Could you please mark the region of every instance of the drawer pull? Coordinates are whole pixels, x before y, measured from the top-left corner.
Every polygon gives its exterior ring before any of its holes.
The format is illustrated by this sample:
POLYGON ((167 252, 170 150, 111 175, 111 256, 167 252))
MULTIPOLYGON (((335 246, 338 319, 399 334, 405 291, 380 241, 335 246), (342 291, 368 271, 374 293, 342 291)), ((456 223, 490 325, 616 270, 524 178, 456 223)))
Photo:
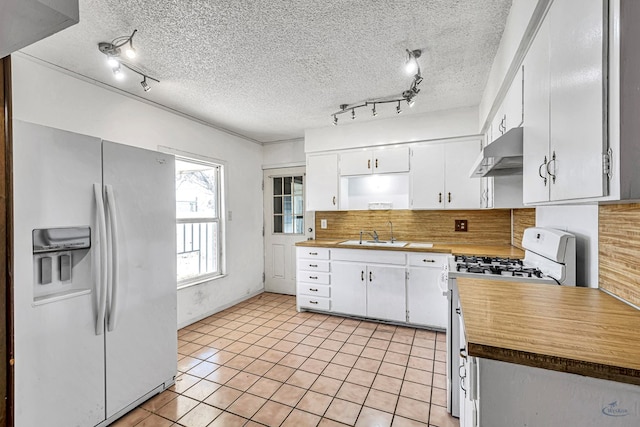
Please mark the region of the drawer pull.
POLYGON ((312 304, 316 304, 317 306, 318 302, 316 301, 309 301, 311 305, 312 304))
POLYGON ((316 288, 309 288, 309 291, 316 292, 318 292, 318 289, 316 288))
POLYGON ((316 268, 319 266, 316 264, 309 264, 309 267, 316 268))
POLYGON ((309 252, 309 255, 316 256, 319 254, 316 252, 309 252))
POLYGON ((423 262, 430 263, 434 263, 437 262, 433 259, 423 259, 423 262))
POLYGON ((318 276, 309 276, 309 278, 314 280, 318 280, 318 276))
POLYGON ((364 281, 364 271, 361 271, 361 281, 364 281))

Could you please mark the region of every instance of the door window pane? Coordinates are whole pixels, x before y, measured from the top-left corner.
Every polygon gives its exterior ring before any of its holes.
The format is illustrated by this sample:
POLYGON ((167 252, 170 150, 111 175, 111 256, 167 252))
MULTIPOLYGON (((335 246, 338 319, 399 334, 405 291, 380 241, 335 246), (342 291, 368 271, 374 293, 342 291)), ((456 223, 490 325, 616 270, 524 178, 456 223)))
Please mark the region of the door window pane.
POLYGON ((303 176, 280 176, 278 177, 272 177, 273 191, 273 213, 274 217, 273 224, 273 233, 294 234, 304 234, 304 197, 303 176))

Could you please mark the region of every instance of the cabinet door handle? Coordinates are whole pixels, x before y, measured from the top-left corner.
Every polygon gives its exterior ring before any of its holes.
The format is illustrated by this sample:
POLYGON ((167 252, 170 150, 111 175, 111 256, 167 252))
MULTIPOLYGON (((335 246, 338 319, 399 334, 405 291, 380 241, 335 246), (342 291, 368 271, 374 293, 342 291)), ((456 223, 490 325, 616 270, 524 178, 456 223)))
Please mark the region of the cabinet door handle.
POLYGON ((316 292, 318 292, 318 289, 316 288, 309 288, 309 291, 316 292))
POLYGON ((332 203, 335 207, 336 203, 336 198, 334 195, 332 199, 332 203))
POLYGON ((451 203, 451 192, 448 192, 448 203, 451 203))
POLYGON ((378 166, 378 160, 376 157, 375 163, 375 167, 377 170, 378 166))
POLYGON ((442 193, 440 193, 442 192, 438 193, 438 202, 441 203, 442 203, 442 193))
POLYGON ((372 273, 373 272, 369 271, 369 282, 372 282, 372 273))
POLYGON ((364 271, 361 271, 361 281, 364 281, 364 271))
POLYGON ((370 158, 367 162, 368 168, 369 169, 371 169, 371 162, 370 158))
POLYGON ((318 276, 309 276, 309 279, 318 280, 318 276))
POLYGON ((316 268, 319 266, 316 264, 309 264, 309 267, 316 268))
POLYGON ((556 159, 555 150, 552 155, 551 160, 547 163, 546 167, 548 175, 551 176, 552 181, 555 185, 556 175, 549 170, 549 167, 552 163, 553 161, 554 169, 554 173, 555 171, 555 167, 556 159))
POLYGON ((547 182, 547 175, 545 172, 545 175, 543 177, 542 170, 544 168, 546 172, 547 165, 547 158, 545 154, 543 163, 539 166, 539 175, 544 181, 544 185, 546 188, 547 182))
POLYGON ((309 252, 309 255, 313 256, 317 256, 319 254, 316 252, 309 252))
POLYGON ((310 301, 309 300, 310 304, 315 304, 316 305, 319 303, 316 301, 310 301))
POLYGON ((423 262, 430 263, 434 263, 437 262, 433 259, 423 259, 423 262))

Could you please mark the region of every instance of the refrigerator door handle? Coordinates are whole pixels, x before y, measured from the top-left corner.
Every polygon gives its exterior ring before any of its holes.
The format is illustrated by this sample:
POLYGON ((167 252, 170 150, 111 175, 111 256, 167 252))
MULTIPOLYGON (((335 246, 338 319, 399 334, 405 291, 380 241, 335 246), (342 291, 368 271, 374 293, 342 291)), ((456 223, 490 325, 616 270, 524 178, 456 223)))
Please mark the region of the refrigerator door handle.
POLYGON ((97 226, 100 243, 99 248, 99 276, 97 281, 96 279, 97 290, 99 294, 98 303, 98 312, 96 322, 96 335, 100 335, 104 333, 105 314, 106 310, 107 288, 107 247, 106 224, 105 212, 102 191, 102 185, 98 183, 94 183, 94 193, 96 201, 97 226))
POLYGON ((115 197, 112 185, 106 185, 106 201, 110 227, 112 247, 111 248, 111 281, 110 285, 111 289, 111 303, 108 316, 108 331, 113 331, 116 326, 118 311, 119 270, 118 253, 119 244, 118 235, 118 225, 116 203, 115 197))

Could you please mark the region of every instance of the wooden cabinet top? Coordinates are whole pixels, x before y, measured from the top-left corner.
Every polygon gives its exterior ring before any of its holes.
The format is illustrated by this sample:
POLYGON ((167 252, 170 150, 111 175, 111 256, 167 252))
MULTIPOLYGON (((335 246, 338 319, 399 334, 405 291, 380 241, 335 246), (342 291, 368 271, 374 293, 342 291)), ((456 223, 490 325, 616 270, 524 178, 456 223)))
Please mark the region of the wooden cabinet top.
POLYGON ((489 245, 467 244, 445 243, 433 243, 432 248, 412 246, 411 243, 420 243, 418 242, 410 242, 406 246, 402 247, 366 246, 340 244, 347 239, 332 239, 330 240, 307 240, 296 243, 296 246, 305 247, 323 247, 340 249, 384 250, 410 252, 421 252, 442 253, 458 255, 501 257, 517 258, 520 259, 524 257, 524 251, 514 246, 508 245, 489 245))
POLYGON ((457 278, 457 283, 465 328, 468 355, 627 383, 640 385, 640 311, 597 289, 483 279, 457 278))

